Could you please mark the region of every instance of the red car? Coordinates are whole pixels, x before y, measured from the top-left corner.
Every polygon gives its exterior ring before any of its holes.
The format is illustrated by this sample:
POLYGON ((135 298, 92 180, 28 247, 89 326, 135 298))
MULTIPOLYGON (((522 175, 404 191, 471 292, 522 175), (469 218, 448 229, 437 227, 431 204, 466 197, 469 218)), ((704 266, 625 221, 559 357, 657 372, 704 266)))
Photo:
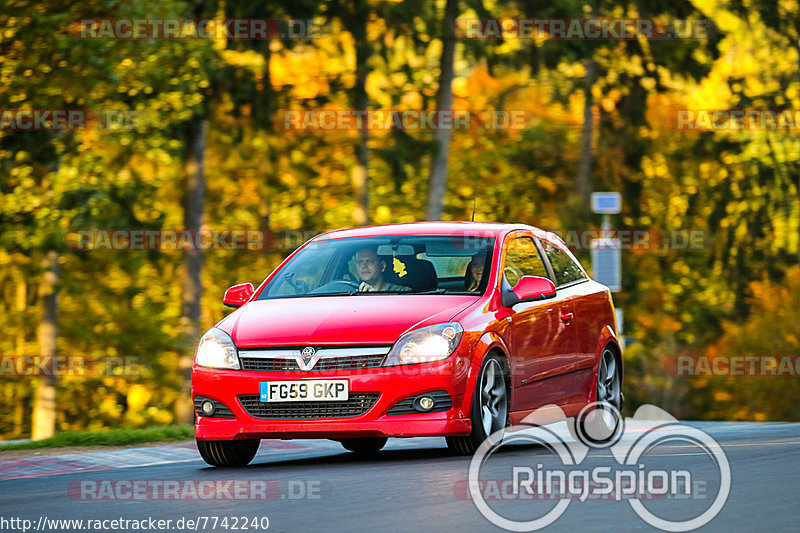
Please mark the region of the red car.
POLYGON ((489 434, 522 420, 531 411, 546 404, 558 404, 569 417, 595 401, 621 408, 622 363, 610 290, 591 279, 559 238, 531 226, 456 222, 438 222, 379 226, 333 231, 314 237, 289 256, 255 291, 249 282, 229 288, 223 302, 237 309, 202 336, 192 370, 192 394, 197 415, 195 433, 200 453, 207 463, 218 466, 246 465, 254 458, 261 438, 325 438, 339 441, 348 450, 366 454, 377 452, 390 437, 445 436, 450 449, 459 454, 472 453, 489 434))

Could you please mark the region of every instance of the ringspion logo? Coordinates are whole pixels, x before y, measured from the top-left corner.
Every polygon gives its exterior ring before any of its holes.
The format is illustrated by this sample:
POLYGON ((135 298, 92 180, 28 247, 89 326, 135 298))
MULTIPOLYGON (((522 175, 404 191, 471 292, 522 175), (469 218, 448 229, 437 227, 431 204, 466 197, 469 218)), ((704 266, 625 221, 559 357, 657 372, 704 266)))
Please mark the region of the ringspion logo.
MULTIPOLYGON (((627 501, 635 513, 652 527, 674 532, 690 531, 707 524, 717 516, 727 500, 731 485, 730 465, 720 445, 704 431, 681 423, 659 408, 648 404, 639 408, 631 421, 659 420, 629 432, 617 409, 607 404, 595 403, 587 406, 575 417, 567 418, 558 406, 551 405, 538 409, 526 417, 520 425, 496 432, 487 438, 475 453, 469 467, 468 484, 469 494, 480 513, 493 524, 509 531, 535 531, 552 524, 562 516, 570 505, 593 500, 627 501), (683 447, 692 447, 708 457, 716 466, 717 476, 706 476, 706 468, 698 472, 682 464, 672 468, 665 468, 663 457, 650 458, 649 453, 668 443, 678 443, 683 447), (516 454, 509 479, 498 480, 495 475, 487 478, 485 474, 499 469, 489 462, 497 451, 512 444, 535 444, 551 453, 545 456, 534 454, 524 461, 516 454), (555 500, 556 504, 528 521, 508 516, 514 510, 507 505, 493 507, 489 502, 507 500, 555 500), (688 498, 707 503, 695 516, 678 517, 675 508, 669 509, 669 501, 679 505, 688 498), (602 465, 590 467, 584 464, 592 448, 609 452, 614 461, 601 461, 602 465), (566 424, 572 439, 559 432, 550 424, 555 413, 566 424), (657 499, 660 505, 647 507, 646 503, 657 499), (490 494, 485 488, 494 485, 497 490, 490 494), (536 425, 540 421, 551 425, 536 425)), ((527 510, 540 508, 527 506, 527 510)))

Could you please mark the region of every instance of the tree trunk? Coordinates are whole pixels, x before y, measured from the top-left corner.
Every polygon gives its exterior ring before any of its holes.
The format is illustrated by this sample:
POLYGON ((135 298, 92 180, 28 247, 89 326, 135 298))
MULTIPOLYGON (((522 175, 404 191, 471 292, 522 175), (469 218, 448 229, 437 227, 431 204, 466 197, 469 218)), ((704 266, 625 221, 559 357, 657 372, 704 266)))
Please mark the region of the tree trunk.
MULTIPOLYGON (((371 49, 366 32, 369 12, 367 0, 357 0, 352 27, 349 29, 353 36, 355 42, 356 62, 356 78, 352 94, 353 109, 359 111, 366 111, 368 107, 368 96, 366 90, 366 81, 369 71, 368 61, 371 54, 371 49)), ((352 171, 351 180, 356 204, 354 208, 353 217, 355 225, 365 225, 369 223, 369 176, 368 172, 369 156, 368 146, 369 134, 366 122, 359 131, 358 141, 355 149, 356 161, 352 171)))
POLYGON ((596 71, 595 60, 591 57, 586 60, 586 69, 584 81, 584 94, 585 98, 583 122, 580 140, 580 148, 581 152, 578 172, 576 176, 575 195, 580 201, 581 207, 585 209, 589 206, 592 189, 591 175, 593 158, 592 153, 593 118, 593 107, 594 103, 592 89, 595 81, 596 71))
MULTIPOLYGON (((58 315, 57 296, 59 277, 59 256, 56 251, 50 250, 43 259, 44 275, 41 291, 43 314, 39 329, 40 356, 45 357, 54 357, 56 353, 57 323, 58 315)), ((56 410, 56 378, 52 375, 40 377, 35 390, 31 436, 32 440, 39 440, 51 437, 55 434, 56 410)))
MULTIPOLYGON (((452 83, 454 75, 453 65, 456 42, 454 30, 454 26, 459 10, 458 0, 447 0, 442 29, 442 53, 440 59, 440 74, 436 105, 438 111, 452 109, 453 101, 452 83)), ((441 220, 443 212, 447 181, 447 176, 450 142, 452 133, 451 129, 440 129, 435 132, 435 148, 429 176, 429 192, 426 216, 427 220, 441 220)))
MULTIPOLYGON (((193 409, 191 399, 191 368, 195 346, 199 339, 202 307, 201 302, 203 293, 202 276, 203 256, 201 250, 192 248, 184 252, 184 268, 182 298, 182 329, 186 340, 179 362, 181 378, 181 391, 175 409, 176 422, 186 424, 193 423, 193 409)), ((206 180, 204 170, 204 157, 208 125, 206 119, 198 119, 187 136, 186 143, 188 154, 186 166, 186 182, 183 201, 185 230, 198 230, 202 227, 206 189, 206 180)))
MULTIPOLYGON (((800 44, 795 43, 795 47, 797 58, 797 68, 798 82, 800 85, 800 44)), ((800 200, 800 155, 798 158, 797 171, 798 171, 796 183, 798 194, 798 200, 800 200)), ((800 260, 800 223, 798 226, 798 238, 799 236, 798 245, 798 257, 800 260)), ((797 30, 800 31, 800 28, 797 30)))
MULTIPOLYGON (((14 426, 13 435, 19 439, 24 433, 24 427, 26 410, 25 409, 25 401, 28 397, 30 392, 29 383, 25 380, 17 380, 16 383, 10 383, 10 388, 13 388, 15 399, 11 399, 14 406, 14 426)), ((18 316, 24 316, 27 305, 27 285, 24 274, 18 270, 15 275, 16 291, 16 299, 15 306, 18 316)), ((20 327, 17 336, 15 354, 20 355, 26 355, 26 348, 25 327, 20 327)))

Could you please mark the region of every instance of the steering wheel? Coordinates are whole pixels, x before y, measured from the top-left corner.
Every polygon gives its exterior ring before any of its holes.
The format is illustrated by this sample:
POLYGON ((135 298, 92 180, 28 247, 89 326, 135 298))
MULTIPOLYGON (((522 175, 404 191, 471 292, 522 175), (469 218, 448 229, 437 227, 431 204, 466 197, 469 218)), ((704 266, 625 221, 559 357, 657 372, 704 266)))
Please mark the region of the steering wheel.
POLYGON ((348 289, 353 289, 358 290, 360 284, 352 281, 341 279, 343 280, 334 280, 311 291, 309 294, 321 294, 343 292, 348 291, 348 289))

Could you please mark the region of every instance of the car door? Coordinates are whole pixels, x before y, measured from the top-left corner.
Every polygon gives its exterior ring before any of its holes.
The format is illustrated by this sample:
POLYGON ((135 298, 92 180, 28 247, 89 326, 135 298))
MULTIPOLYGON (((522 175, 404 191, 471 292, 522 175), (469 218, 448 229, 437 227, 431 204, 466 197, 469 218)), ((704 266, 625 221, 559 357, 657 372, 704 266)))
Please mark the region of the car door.
MULTIPOLYGON (((512 380, 512 410, 517 411, 529 410, 550 403, 563 403, 567 398, 569 391, 561 381, 560 376, 574 359, 575 339, 568 316, 571 311, 571 301, 557 295, 554 299, 535 302, 520 303, 507 310, 507 336, 511 353, 513 373, 512 380)), ((545 263, 533 237, 529 235, 522 235, 515 238, 507 245, 503 260, 503 275, 512 289, 522 276, 532 276, 549 277, 545 263)))
POLYGON ((574 352, 562 369, 564 373, 563 388, 568 398, 567 403, 581 403, 586 401, 587 392, 593 384, 591 378, 591 370, 594 364, 595 352, 600 332, 597 323, 605 317, 604 308, 608 308, 608 301, 605 294, 599 294, 591 288, 597 284, 592 283, 575 259, 559 244, 544 239, 539 241, 545 254, 553 275, 552 280, 556 286, 558 295, 572 317, 569 323, 575 338, 574 352))

